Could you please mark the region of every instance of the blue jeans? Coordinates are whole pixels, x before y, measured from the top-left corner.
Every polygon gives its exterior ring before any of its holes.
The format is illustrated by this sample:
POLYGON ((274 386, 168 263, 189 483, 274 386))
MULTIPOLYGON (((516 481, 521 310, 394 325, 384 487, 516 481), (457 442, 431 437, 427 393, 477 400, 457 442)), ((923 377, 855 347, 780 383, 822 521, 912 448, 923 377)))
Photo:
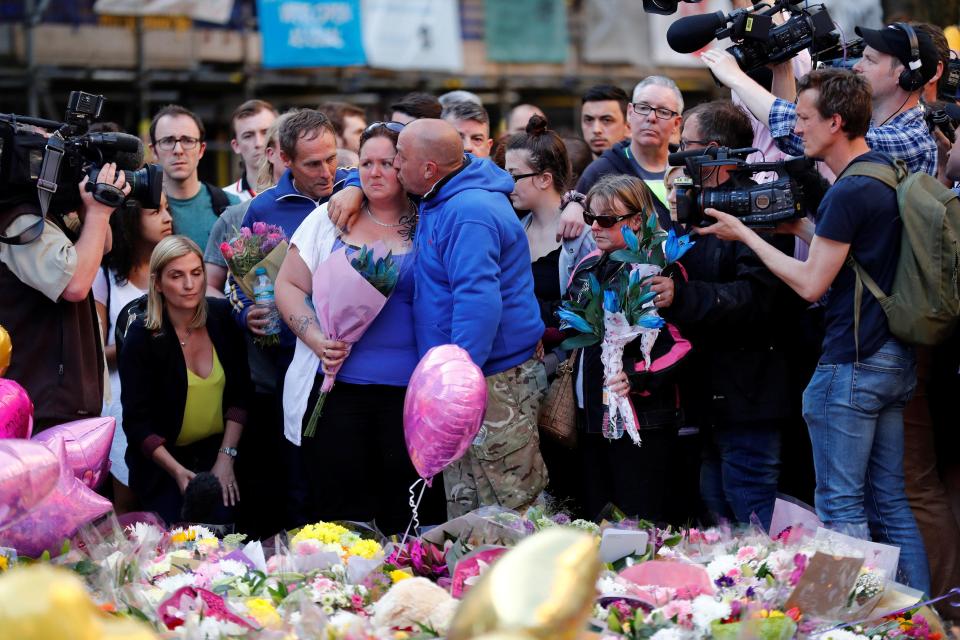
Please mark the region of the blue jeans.
POLYGON ((911 348, 891 339, 874 354, 855 363, 819 364, 803 395, 803 413, 811 438, 817 482, 815 500, 818 515, 827 528, 863 539, 870 538, 900 547, 898 580, 929 594, 930 580, 926 552, 906 497, 903 466, 904 435, 903 410, 916 385, 915 357, 911 348))
POLYGON ((707 508, 715 517, 745 524, 750 523, 752 514, 756 514, 762 526, 769 529, 775 502, 779 477, 781 438, 780 424, 774 423, 745 423, 714 427, 706 431, 700 475, 701 495, 707 508))

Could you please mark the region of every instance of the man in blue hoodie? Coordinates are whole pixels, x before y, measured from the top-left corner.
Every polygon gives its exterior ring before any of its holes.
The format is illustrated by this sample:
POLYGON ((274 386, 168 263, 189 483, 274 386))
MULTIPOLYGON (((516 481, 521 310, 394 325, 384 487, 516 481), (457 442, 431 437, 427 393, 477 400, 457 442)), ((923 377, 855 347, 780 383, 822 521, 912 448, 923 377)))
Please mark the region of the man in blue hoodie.
POLYGON ((422 196, 416 240, 417 258, 414 314, 418 347, 421 355, 434 346, 452 343, 465 349, 487 378, 488 404, 482 428, 467 453, 444 471, 449 517, 455 517, 487 504, 521 509, 535 500, 547 483, 547 473, 539 449, 537 414, 546 386, 545 371, 535 352, 544 329, 534 294, 528 241, 508 198, 514 186, 511 176, 489 161, 465 155, 457 129, 442 120, 424 119, 409 123, 400 135, 394 164, 399 173, 399 179, 409 193, 422 196))

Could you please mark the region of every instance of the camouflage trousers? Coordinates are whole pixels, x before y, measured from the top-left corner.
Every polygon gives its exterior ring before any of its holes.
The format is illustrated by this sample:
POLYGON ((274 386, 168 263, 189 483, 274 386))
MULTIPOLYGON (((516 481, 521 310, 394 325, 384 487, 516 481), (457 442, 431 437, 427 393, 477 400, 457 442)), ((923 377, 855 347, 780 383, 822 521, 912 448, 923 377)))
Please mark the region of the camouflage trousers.
POLYGON ((537 418, 540 406, 547 389, 546 373, 543 364, 535 357, 513 368, 486 378, 488 396, 487 407, 482 426, 472 445, 461 459, 449 465, 444 471, 448 517, 452 519, 482 506, 497 505, 513 509, 524 507, 534 501, 545 488, 548 478, 546 467, 540 451, 537 418))

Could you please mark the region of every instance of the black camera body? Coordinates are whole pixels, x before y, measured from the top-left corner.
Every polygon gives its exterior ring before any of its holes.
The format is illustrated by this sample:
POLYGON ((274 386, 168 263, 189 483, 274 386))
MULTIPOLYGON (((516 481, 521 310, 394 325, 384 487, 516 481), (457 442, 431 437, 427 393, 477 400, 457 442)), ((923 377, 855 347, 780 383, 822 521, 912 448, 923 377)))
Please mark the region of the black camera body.
MULTIPOLYGON (((643 7, 646 12, 661 15, 669 15, 676 12, 680 0, 643 0, 643 7)), ((683 2, 692 3, 698 3, 702 0, 682 0, 683 2)))
POLYGON ((89 133, 90 125, 100 116, 105 100, 102 96, 76 91, 70 93, 64 122, 60 122, 12 114, 0 114, 0 209, 27 204, 36 204, 44 214, 60 215, 78 209, 82 203, 77 186, 85 174, 91 177, 87 187, 97 200, 109 206, 119 207, 128 199, 135 199, 145 208, 159 208, 162 189, 162 169, 157 165, 148 164, 142 167, 144 151, 142 142, 135 136, 122 133, 89 133), (115 162, 124 173, 131 190, 127 197, 110 185, 95 185, 100 168, 107 162, 115 162))
POLYGON ((935 103, 933 104, 924 104, 924 119, 931 134, 938 129, 942 132, 947 139, 953 144, 956 140, 956 129, 958 122, 954 116, 960 115, 960 109, 954 105, 951 109, 948 103, 935 103))
POLYGON ((704 213, 705 209, 712 208, 734 215, 748 226, 756 228, 770 228, 781 222, 803 217, 811 207, 815 210, 828 185, 823 184, 812 159, 801 157, 770 163, 747 163, 745 158, 757 150, 753 148, 733 149, 722 147, 711 147, 704 149, 670 154, 670 164, 676 166, 686 165, 688 177, 678 177, 674 182, 678 222, 695 226, 707 226, 714 221, 704 213), (731 188, 727 186, 703 187, 703 176, 725 169, 731 174, 733 184, 744 185, 731 188), (773 171, 778 175, 776 180, 760 184, 750 183, 750 176, 756 173, 773 171))
MULTIPOLYGON (((777 64, 789 60, 804 49, 810 49, 812 55, 816 56, 822 52, 836 46, 840 36, 835 34, 832 20, 824 5, 814 5, 809 8, 795 11, 785 23, 768 28, 765 38, 744 38, 742 42, 727 49, 746 73, 769 64, 777 64)), ((742 20, 746 21, 758 19, 747 13, 742 20)))
POLYGON ((797 0, 776 0, 771 4, 761 2, 749 8, 737 10, 726 16, 722 11, 677 19, 668 29, 667 38, 669 45, 679 53, 692 53, 706 46, 711 40, 730 38, 736 44, 727 48, 743 71, 748 73, 767 65, 785 62, 804 49, 809 49, 813 57, 820 60, 848 57, 847 50, 850 46, 843 43, 824 4, 808 5, 797 0), (774 25, 772 18, 784 10, 790 14, 789 20, 779 25, 774 25))

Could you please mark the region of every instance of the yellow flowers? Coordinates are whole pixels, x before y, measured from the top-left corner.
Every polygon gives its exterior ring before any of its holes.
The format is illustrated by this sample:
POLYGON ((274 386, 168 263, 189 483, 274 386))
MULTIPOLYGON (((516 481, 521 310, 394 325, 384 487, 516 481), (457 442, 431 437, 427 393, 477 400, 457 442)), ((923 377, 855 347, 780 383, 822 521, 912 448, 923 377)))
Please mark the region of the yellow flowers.
POLYGON ((367 559, 372 559, 374 556, 382 551, 381 545, 372 540, 360 540, 347 549, 350 556, 358 556, 367 559))
POLYGON ((319 522, 318 523, 305 525, 292 539, 290 543, 295 544, 303 540, 316 540, 325 544, 337 544, 341 543, 341 537, 350 533, 345 527, 333 523, 319 522))
POLYGON ((413 577, 409 572, 397 569, 389 572, 389 576, 393 584, 395 584, 403 580, 413 577))
POLYGON ((250 598, 245 601, 248 613, 261 627, 272 628, 278 628, 282 623, 282 619, 273 604, 269 601, 263 598, 250 598))
POLYGON ((0 555, 0 571, 5 571, 7 570, 9 566, 9 562, 7 557, 5 556, 0 555))

